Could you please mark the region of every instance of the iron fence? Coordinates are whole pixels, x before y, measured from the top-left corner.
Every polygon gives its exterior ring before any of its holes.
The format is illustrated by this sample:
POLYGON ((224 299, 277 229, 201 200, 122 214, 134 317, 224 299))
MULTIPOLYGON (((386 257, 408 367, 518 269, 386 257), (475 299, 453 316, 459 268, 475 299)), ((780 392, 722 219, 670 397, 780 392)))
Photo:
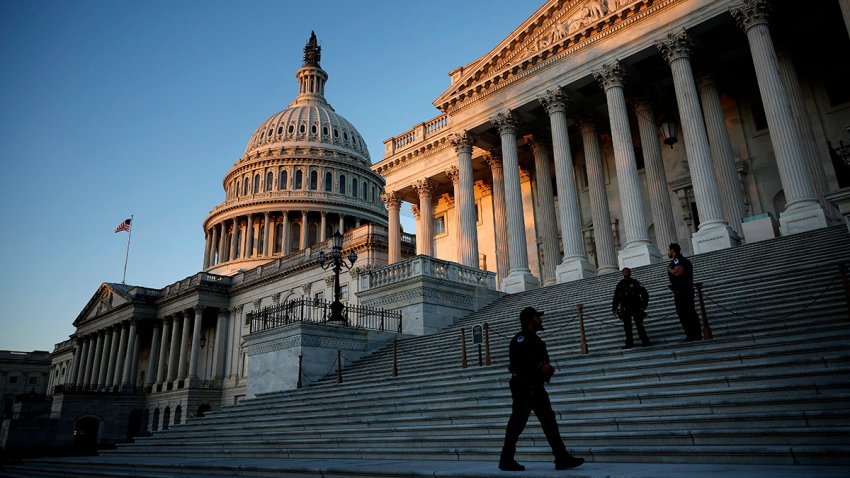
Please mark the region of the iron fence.
MULTIPOLYGON (((288 301, 273 306, 269 306, 253 311, 251 317, 251 333, 300 322, 315 323, 327 323, 331 313, 331 301, 301 298, 288 301)), ((346 304, 341 312, 345 320, 345 325, 373 330, 402 332, 402 319, 401 312, 360 305, 346 304)))

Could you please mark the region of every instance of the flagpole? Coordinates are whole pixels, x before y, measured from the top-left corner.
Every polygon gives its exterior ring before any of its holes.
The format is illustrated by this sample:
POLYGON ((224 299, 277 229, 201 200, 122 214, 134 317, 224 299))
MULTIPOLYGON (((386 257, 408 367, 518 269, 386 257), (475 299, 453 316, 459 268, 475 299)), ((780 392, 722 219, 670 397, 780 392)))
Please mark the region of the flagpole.
POLYGON ((133 216, 131 213, 130 223, 130 227, 128 231, 128 241, 125 254, 125 261, 123 274, 121 283, 125 285, 126 273, 127 265, 129 252, 130 242, 134 225, 132 220, 133 216))

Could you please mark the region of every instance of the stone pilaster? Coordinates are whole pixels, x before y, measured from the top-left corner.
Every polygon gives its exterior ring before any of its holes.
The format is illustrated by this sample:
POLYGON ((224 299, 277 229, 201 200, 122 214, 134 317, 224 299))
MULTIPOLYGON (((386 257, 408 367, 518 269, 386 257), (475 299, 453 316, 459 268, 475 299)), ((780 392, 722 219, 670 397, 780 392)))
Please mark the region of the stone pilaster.
POLYGON ((743 193, 737 171, 734 154, 725 121, 720 95, 713 77, 707 74, 703 74, 697 80, 697 85, 703 110, 710 151, 718 184, 723 212, 727 222, 735 231, 739 237, 743 236, 741 219, 745 216, 746 212, 743 193))
POLYGON ((634 153, 634 147, 630 129, 624 92, 625 71, 618 60, 608 64, 603 65, 601 69, 592 72, 606 94, 620 196, 626 239, 624 247, 619 253, 618 262, 619 268, 640 266, 656 262, 660 259, 660 252, 648 239, 640 185, 634 153))
POLYGON ((510 270, 508 276, 502 281, 501 290, 508 293, 513 293, 533 289, 539 287, 539 280, 531 274, 528 263, 528 252, 525 234, 525 227, 520 184, 518 157, 516 141, 517 123, 510 112, 499 114, 489 121, 496 126, 500 136, 504 170, 504 179, 509 257, 509 264, 510 270))
POLYGON ((183 317, 176 313, 173 317, 171 335, 167 374, 167 382, 172 383, 177 380, 180 358, 181 330, 183 327, 183 317))
POLYGON ((400 210, 401 200, 394 191, 384 193, 380 198, 386 203, 388 210, 388 264, 392 264, 401 261, 401 243, 400 210))
POLYGON ((634 105, 640 134, 645 167, 647 186, 656 238, 656 244, 660 250, 666 249, 669 244, 677 241, 676 233, 666 175, 662 159, 654 112, 648 100, 639 98, 634 105))
POLYGON ((125 359, 124 358, 122 377, 120 383, 121 387, 130 386, 133 384, 133 377, 132 372, 135 365, 136 351, 136 338, 137 326, 135 320, 131 320, 129 326, 125 359))
POLYGON ((678 33, 671 33, 655 44, 671 67, 675 90, 682 126, 682 130, 695 198, 700 218, 699 230, 692 237, 693 250, 695 254, 728 248, 738 244, 740 240, 734 230, 730 228, 724 217, 718 185, 713 168, 705 126, 690 62, 691 40, 684 30, 678 33))
MULTIPOLYGON (((582 234, 582 228, 574 163, 570 147, 566 111, 567 104, 569 100, 568 95, 561 89, 547 90, 539 100, 549 115, 552 134, 552 142, 558 192, 559 210, 561 225, 561 237, 564 254, 563 260, 556 269, 557 284, 595 276, 594 268, 587 259, 582 234)), ((547 196, 540 195, 544 203, 549 201, 544 198, 552 197, 551 193, 547 196)))
POLYGON ((417 230, 417 254, 433 256, 433 244, 434 238, 433 227, 434 215, 433 211, 432 194, 433 184, 428 178, 424 178, 412 184, 419 197, 419 205, 418 205, 420 217, 419 226, 417 230))
POLYGON ((192 345, 188 373, 188 377, 190 381, 199 379, 197 372, 200 349, 200 341, 203 321, 202 319, 204 307, 205 306, 197 305, 193 308, 195 313, 192 340, 192 345))
POLYGON ((454 146, 458 160, 458 184, 456 192, 456 199, 459 229, 459 263, 474 268, 479 268, 477 233, 476 208, 474 194, 474 186, 472 164, 472 151, 474 140, 472 133, 465 132, 452 134, 449 138, 450 143, 454 146))
POLYGON ((746 32, 753 60, 760 93, 765 112, 775 156, 786 201, 786 208, 780 215, 780 228, 783 235, 787 235, 821 228, 827 225, 823 209, 816 198, 810 172, 803 153, 800 133, 796 126, 793 116, 787 88, 780 73, 777 59, 768 24, 768 2, 764 0, 746 0, 730 11, 740 27, 746 32))
POLYGON ((494 217, 494 237, 496 244, 497 281, 500 287, 502 281, 506 278, 509 272, 509 254, 507 240, 506 202, 505 198, 503 169, 501 157, 498 153, 490 151, 486 154, 484 159, 490 167, 492 176, 492 186, 494 217))
POLYGON ((145 387, 149 387, 156 381, 157 371, 157 367, 162 336, 162 323, 155 323, 153 329, 148 365, 145 376, 145 387))
POLYGON ((172 321, 171 317, 166 317, 162 319, 161 347, 160 345, 156 378, 156 382, 157 386, 162 385, 166 380, 167 361, 168 355, 168 349, 171 344, 171 327, 172 321))
POLYGON ((107 372, 111 355, 112 341, 113 332, 111 327, 109 327, 104 330, 104 342, 101 357, 99 372, 96 379, 96 382, 99 388, 105 386, 106 382, 107 372))

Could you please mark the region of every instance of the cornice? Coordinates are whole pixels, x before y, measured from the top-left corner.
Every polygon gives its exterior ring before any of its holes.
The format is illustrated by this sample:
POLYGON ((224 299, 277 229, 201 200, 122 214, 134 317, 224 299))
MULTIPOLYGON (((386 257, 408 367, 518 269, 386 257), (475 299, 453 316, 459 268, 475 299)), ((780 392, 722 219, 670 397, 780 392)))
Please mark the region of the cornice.
POLYGON ((373 166, 373 171, 385 177, 390 173, 414 163, 431 157, 453 147, 448 138, 454 131, 446 131, 447 133, 439 137, 414 149, 409 150, 397 157, 390 160, 386 160, 373 166))

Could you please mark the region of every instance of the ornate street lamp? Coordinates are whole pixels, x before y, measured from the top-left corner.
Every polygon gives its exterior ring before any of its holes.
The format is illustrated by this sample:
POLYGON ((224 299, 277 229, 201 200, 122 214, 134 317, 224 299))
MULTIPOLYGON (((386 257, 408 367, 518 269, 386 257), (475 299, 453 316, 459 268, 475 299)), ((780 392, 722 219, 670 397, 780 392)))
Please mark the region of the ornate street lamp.
POLYGON ((342 256, 343 235, 336 231, 332 237, 332 247, 329 259, 323 250, 319 252, 317 259, 321 267, 325 270, 332 269, 334 276, 334 301, 330 304, 331 313, 327 320, 329 322, 347 323, 347 319, 343 316, 342 311, 344 307, 340 300, 340 273, 343 266, 349 271, 357 259, 357 255, 353 250, 347 255, 348 264, 342 256))
POLYGON ((678 127, 677 123, 671 121, 667 121, 658 125, 662 133, 664 139, 663 140, 664 144, 668 145, 672 149, 674 144, 678 142, 677 134, 678 132, 678 127))

